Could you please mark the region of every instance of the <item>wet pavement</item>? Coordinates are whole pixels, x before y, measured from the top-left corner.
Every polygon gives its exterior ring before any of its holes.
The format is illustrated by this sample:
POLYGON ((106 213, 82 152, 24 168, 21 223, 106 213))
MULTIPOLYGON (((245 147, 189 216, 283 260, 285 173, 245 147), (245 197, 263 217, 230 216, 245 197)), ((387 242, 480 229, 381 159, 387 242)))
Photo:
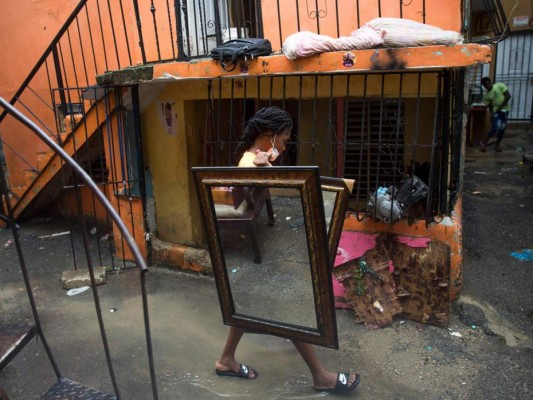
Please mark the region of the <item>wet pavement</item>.
MULTIPOLYGON (((519 261, 511 253, 533 248, 533 173, 519 163, 522 149, 533 151, 533 139, 524 125, 508 130, 501 154, 490 149, 485 154, 474 148, 466 148, 463 212, 464 224, 464 291, 454 304, 449 328, 439 328, 397 318, 391 326, 370 331, 355 322, 351 310, 337 310, 340 350, 317 348, 320 358, 329 369, 360 372, 361 384, 349 398, 364 399, 529 399, 533 397, 533 261, 519 261)), ((264 335, 246 334, 238 350, 237 358, 260 372, 258 379, 251 381, 217 377, 214 373, 214 363, 223 346, 227 329, 222 322, 214 280, 210 277, 191 275, 153 266, 147 276, 147 284, 157 383, 160 399, 306 399, 332 396, 314 391, 307 368, 289 340, 264 335)), ((96 317, 91 290, 69 297, 59 283, 62 272, 72 268, 69 236, 41 237, 71 229, 59 219, 23 223, 19 231, 46 337, 62 374, 69 379, 113 393, 96 317)), ((138 270, 132 269, 110 275, 106 284, 99 287, 100 302, 122 399, 147 400, 152 398, 145 340, 138 270)), ((13 400, 38 399, 56 380, 40 340, 32 340, 0 374, 0 384, 13 400)), ((12 237, 9 230, 0 231, 0 305, 1 323, 31 321, 31 314, 14 247, 2 247, 12 237)))

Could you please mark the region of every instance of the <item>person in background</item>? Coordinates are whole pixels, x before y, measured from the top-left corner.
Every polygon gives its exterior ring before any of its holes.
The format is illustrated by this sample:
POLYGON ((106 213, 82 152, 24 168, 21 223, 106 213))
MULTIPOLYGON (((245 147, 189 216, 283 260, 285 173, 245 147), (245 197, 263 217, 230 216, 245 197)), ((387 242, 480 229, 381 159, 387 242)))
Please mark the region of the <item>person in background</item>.
POLYGON ((496 134, 497 134, 495 149, 496 153, 502 151, 500 144, 507 127, 507 119, 510 108, 509 100, 511 99, 511 96, 506 85, 502 83, 495 83, 494 85, 489 77, 483 77, 481 80, 482 85, 487 91, 483 97, 483 101, 489 108, 491 116, 491 129, 488 131, 484 140, 480 142, 480 151, 485 152, 490 138, 496 134))
MULTIPOLYGON (((248 122, 236 151, 239 167, 268 167, 285 149, 287 143, 290 139, 293 124, 290 115, 285 111, 277 107, 267 107, 259 110, 248 122)), ((292 340, 293 344, 304 360, 312 374, 313 386, 317 391, 323 391, 336 394, 342 394, 354 390, 360 381, 360 375, 355 373, 331 372, 324 368, 317 357, 314 347, 310 344, 292 340)), ((257 371, 235 360, 235 352, 244 332, 241 328, 230 327, 227 339, 221 355, 215 364, 215 371, 218 376, 227 376, 248 379, 255 379, 258 375, 257 371)))

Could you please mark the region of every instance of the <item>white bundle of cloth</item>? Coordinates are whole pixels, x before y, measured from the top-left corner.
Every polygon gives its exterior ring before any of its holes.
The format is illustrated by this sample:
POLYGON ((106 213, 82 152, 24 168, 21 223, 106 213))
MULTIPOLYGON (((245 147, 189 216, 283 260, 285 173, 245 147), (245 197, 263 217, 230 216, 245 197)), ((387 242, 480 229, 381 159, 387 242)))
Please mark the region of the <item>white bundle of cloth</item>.
POLYGON ((326 35, 320 35, 312 32, 306 31, 297 32, 287 37, 282 46, 282 51, 288 59, 293 60, 298 58, 307 57, 324 52, 335 51, 365 49, 375 47, 384 43, 383 38, 383 32, 366 24, 354 32, 349 36, 342 36, 336 39, 326 35))
POLYGON ((455 45, 463 42, 464 38, 460 33, 454 31, 446 30, 430 25, 417 22, 412 20, 399 18, 376 18, 367 23, 375 29, 384 31, 386 33, 384 37, 384 46, 389 47, 411 47, 431 45, 455 45))
POLYGON ((347 36, 335 38, 325 35, 321 35, 308 31, 297 32, 287 37, 282 46, 282 51, 288 59, 293 60, 330 51, 343 51, 367 49, 380 46, 391 47, 407 47, 431 45, 450 45, 462 43, 463 38, 460 33, 453 31, 446 31, 434 26, 420 23, 412 20, 399 18, 375 18, 347 36))

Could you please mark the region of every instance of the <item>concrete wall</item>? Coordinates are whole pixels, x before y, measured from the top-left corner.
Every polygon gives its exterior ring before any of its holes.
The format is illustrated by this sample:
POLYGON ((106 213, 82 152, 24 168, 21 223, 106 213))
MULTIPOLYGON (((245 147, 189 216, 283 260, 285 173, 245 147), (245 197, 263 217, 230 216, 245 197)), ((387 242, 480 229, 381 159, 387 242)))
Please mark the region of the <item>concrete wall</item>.
POLYGON ((190 168, 194 165, 189 160, 188 150, 197 151, 195 145, 198 141, 197 130, 205 124, 201 117, 202 110, 206 108, 192 106, 186 103, 206 96, 208 81, 192 81, 185 83, 174 83, 165 85, 145 109, 142 116, 142 127, 146 166, 150 169, 153 177, 153 185, 158 236, 161 240, 184 244, 197 244, 201 235, 202 227, 198 220, 192 221, 190 215, 195 215, 197 211, 193 211, 191 202, 195 197, 194 188, 190 180, 190 168), (170 123, 166 120, 164 107, 170 104, 171 112, 170 123))
POLYGON ((532 30, 533 28, 533 9, 530 2, 523 0, 515 1, 517 0, 501 0, 506 16, 509 20, 509 26, 512 32, 532 30))

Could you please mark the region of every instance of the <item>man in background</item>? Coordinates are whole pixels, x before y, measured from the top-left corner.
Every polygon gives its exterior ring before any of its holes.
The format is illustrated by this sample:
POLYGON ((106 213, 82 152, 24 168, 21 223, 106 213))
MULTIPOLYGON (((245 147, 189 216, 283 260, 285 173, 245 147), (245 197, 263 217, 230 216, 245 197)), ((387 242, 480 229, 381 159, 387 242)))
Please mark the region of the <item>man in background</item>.
POLYGON ((507 119, 510 108, 509 99, 510 101, 511 96, 506 85, 502 83, 495 83, 494 85, 489 77, 483 77, 481 80, 482 85, 487 91, 483 97, 483 101, 489 108, 491 116, 491 129, 488 131, 484 140, 480 142, 480 151, 485 152, 490 138, 496 134, 498 135, 495 143, 495 152, 501 152, 502 150, 500 144, 507 127, 507 119))

